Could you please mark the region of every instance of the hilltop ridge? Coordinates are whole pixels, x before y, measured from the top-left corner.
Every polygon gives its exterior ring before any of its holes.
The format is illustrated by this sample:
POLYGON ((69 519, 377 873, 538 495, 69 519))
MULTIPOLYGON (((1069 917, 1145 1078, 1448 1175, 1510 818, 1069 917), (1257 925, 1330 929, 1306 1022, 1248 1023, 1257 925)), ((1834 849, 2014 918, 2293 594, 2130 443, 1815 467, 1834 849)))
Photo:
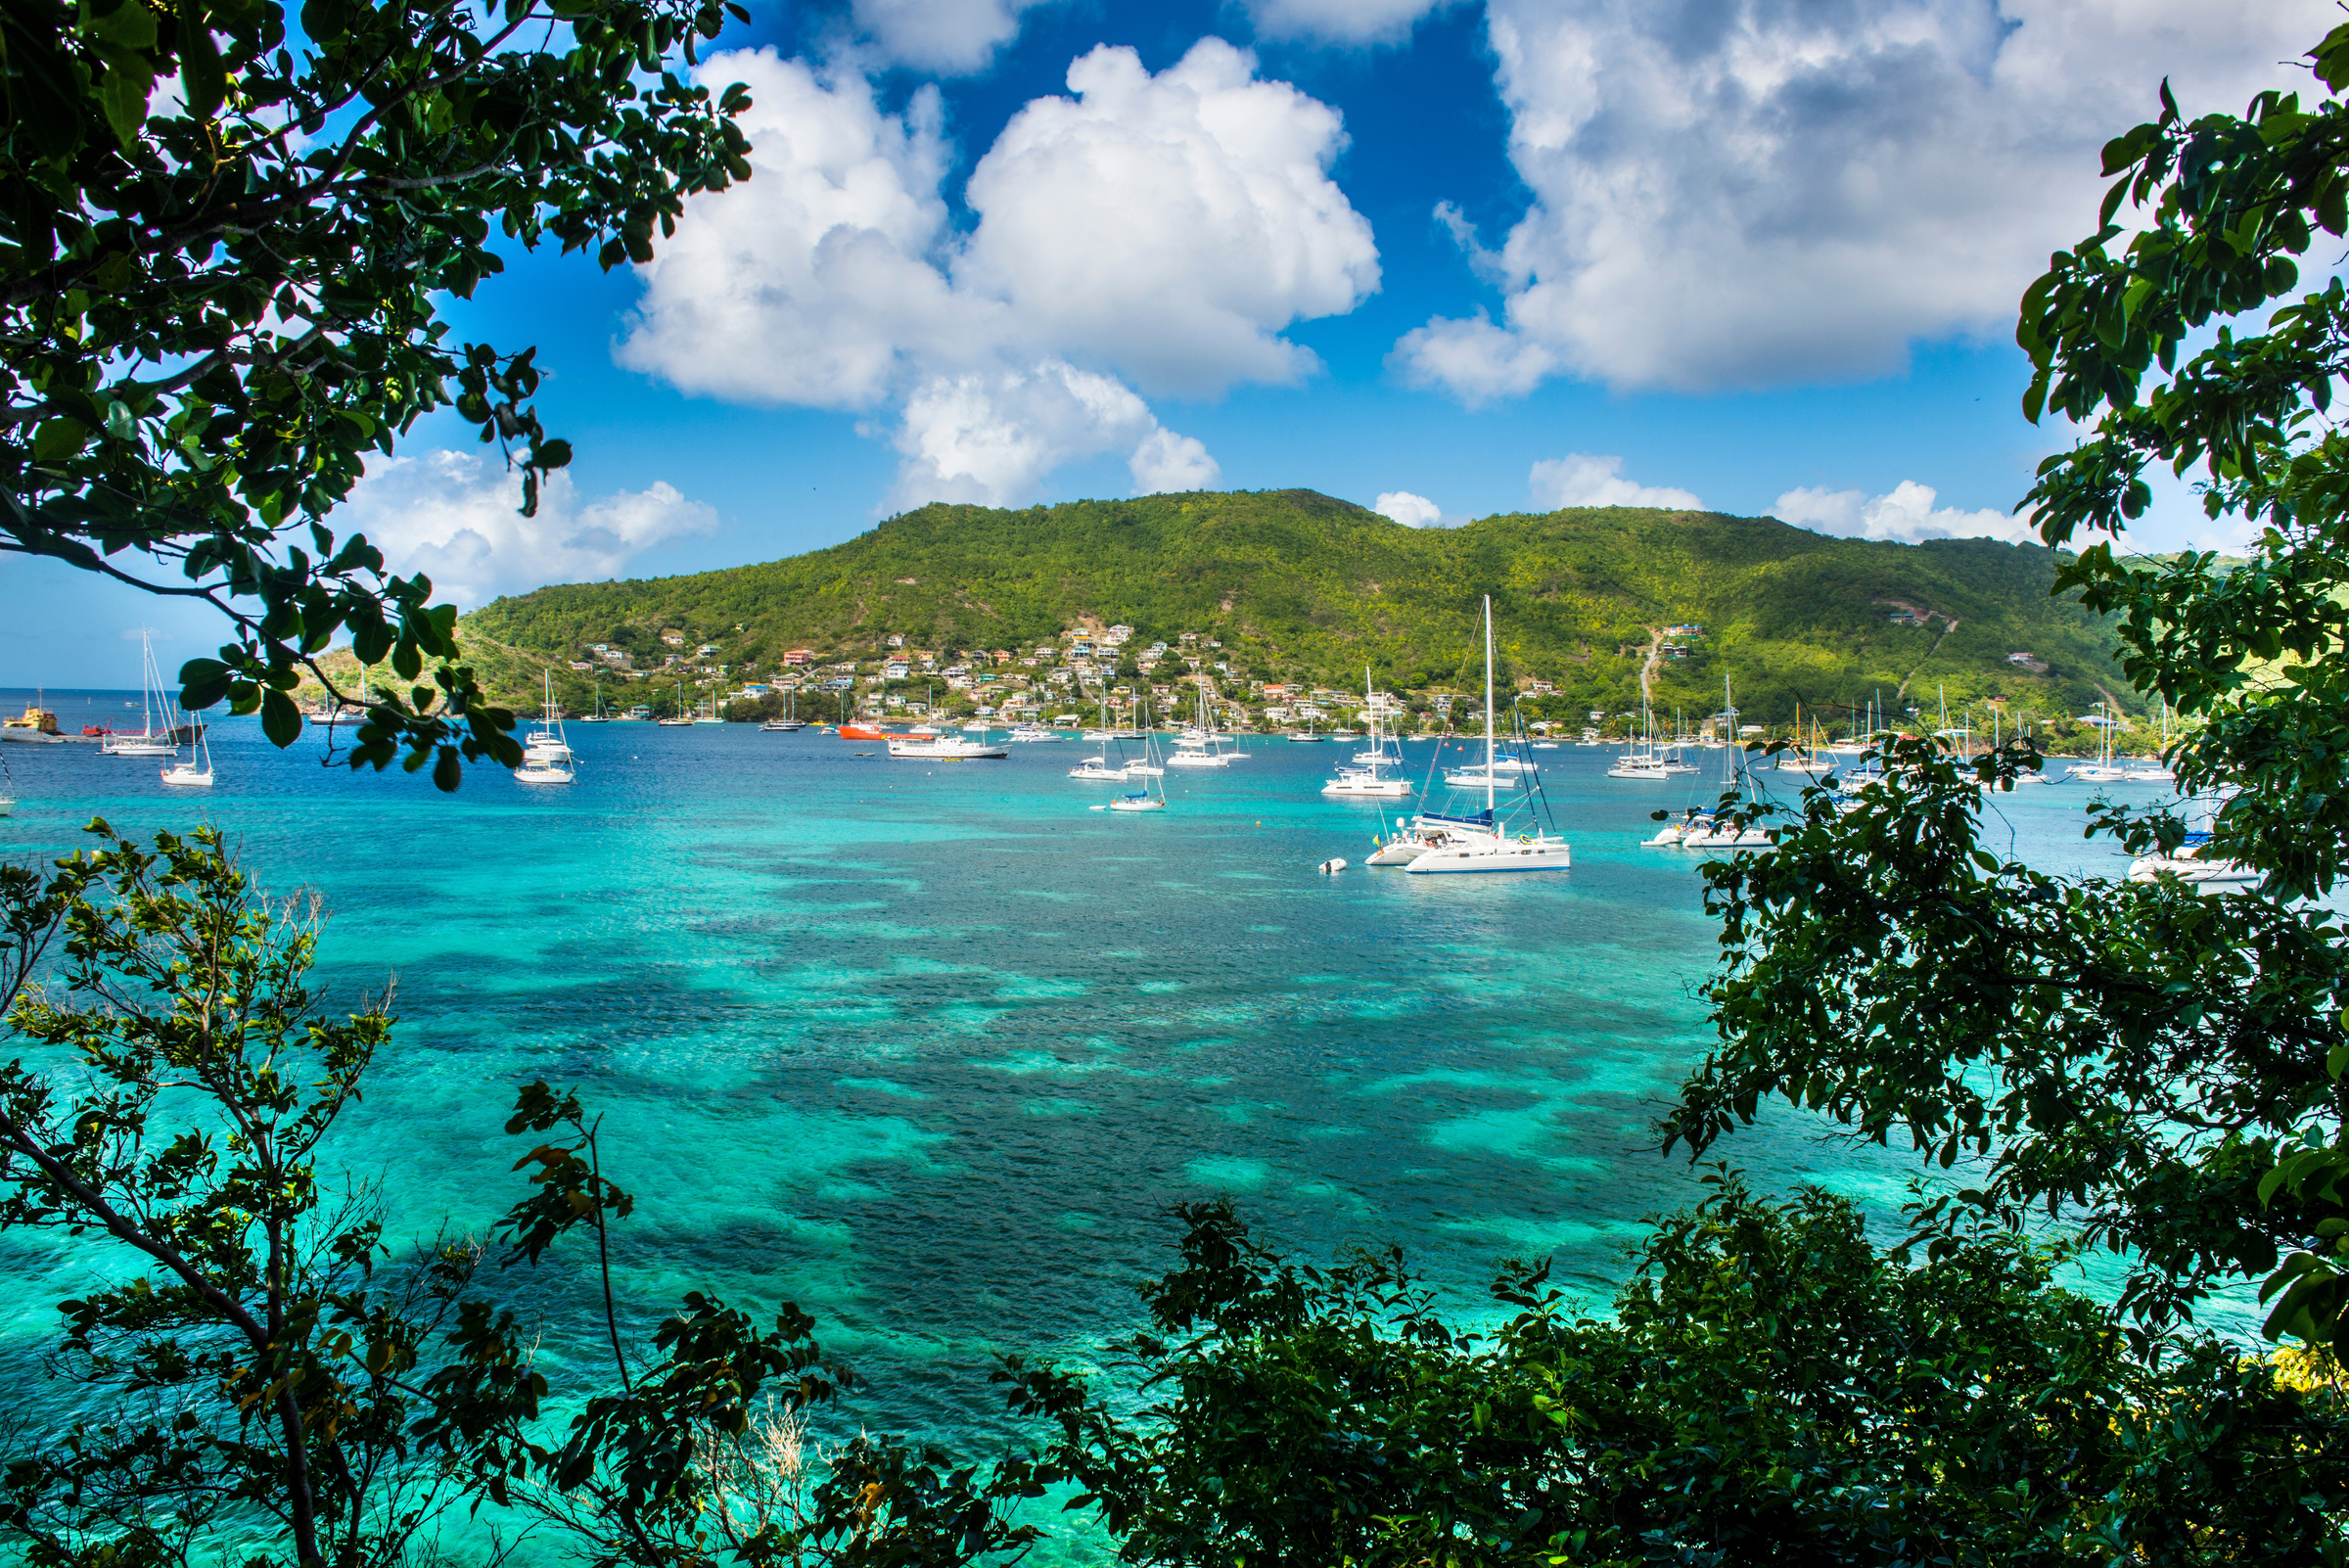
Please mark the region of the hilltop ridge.
POLYGON ((2058 721, 2123 687, 2103 623, 2076 605, 2050 597, 2057 557, 2048 548, 1970 539, 1908 545, 1828 537, 1766 518, 1626 507, 1500 514, 1448 530, 1416 530, 1313 490, 1181 493, 1006 510, 938 503, 889 519, 845 543, 782 560, 672 577, 551 586, 490 603, 465 619, 469 632, 567 667, 597 644, 671 672, 698 665, 771 677, 786 649, 809 648, 824 662, 877 661, 893 638, 930 651, 1035 649, 1081 625, 1130 624, 1138 646, 1191 632, 1216 645, 1227 690, 1269 681, 1359 688, 1365 664, 1380 686, 1405 692, 1481 687, 1479 606, 1491 593, 1507 680, 1552 686, 1539 701, 1561 716, 1636 707, 1645 667, 1659 710, 1715 711, 1726 671, 1746 715, 1783 721, 1796 704, 1830 712, 1904 692, 1929 710, 1943 689, 1954 709, 2000 695, 2011 712, 2058 721))

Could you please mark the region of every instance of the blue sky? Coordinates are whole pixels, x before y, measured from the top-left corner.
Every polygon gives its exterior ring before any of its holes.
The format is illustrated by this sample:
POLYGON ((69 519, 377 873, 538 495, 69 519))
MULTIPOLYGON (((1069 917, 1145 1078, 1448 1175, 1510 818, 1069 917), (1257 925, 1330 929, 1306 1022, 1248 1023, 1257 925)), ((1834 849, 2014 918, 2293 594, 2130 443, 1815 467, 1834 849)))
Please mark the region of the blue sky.
MULTIPOLYGON (((2067 438, 2023 422, 2011 304, 2048 255, 2093 222, 2099 144, 2149 113, 2165 73, 2191 111, 2306 80, 2287 67, 2333 16, 2322 0, 1491 0, 1444 5, 1421 0, 838 0, 830 5, 757 5, 706 62, 703 80, 753 85, 754 180, 695 205, 653 267, 602 274, 583 256, 524 255, 453 312, 461 336, 540 348, 542 415, 579 453, 539 520, 515 518, 510 484, 451 423, 426 422, 367 480, 345 517, 465 604, 553 580, 668 574, 782 556, 847 539, 891 512, 934 497, 1012 505, 1179 487, 1313 487, 1436 527, 1499 511, 1609 502, 1703 506, 1880 538, 2004 533, 2035 463, 2067 438)), ((0 683, 123 683, 136 677, 136 625, 158 625, 167 668, 219 638, 200 613, 0 558, 0 683)), ((2139 534, 2146 548, 2204 540, 2207 526, 2178 491, 2139 534)))

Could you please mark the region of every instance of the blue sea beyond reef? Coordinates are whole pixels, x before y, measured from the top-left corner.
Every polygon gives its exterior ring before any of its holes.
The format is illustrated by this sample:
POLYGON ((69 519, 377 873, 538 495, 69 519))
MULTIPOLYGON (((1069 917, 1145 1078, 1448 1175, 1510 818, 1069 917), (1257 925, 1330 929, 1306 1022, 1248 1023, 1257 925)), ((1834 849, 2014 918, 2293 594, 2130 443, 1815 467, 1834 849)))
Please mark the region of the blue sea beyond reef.
MULTIPOLYGON (((325 1164, 383 1185, 394 1236, 483 1230, 522 1190, 504 1122, 517 1085, 541 1077, 605 1114, 607 1171, 638 1196, 617 1255, 624 1300, 644 1327, 697 1286, 746 1305, 796 1299, 870 1384, 847 1413, 852 1427, 933 1433, 978 1453, 998 1440, 990 1359, 1012 1349, 1081 1360, 1136 1321, 1135 1281, 1170 1265, 1175 1201, 1228 1193, 1267 1236, 1320 1261, 1348 1242, 1397 1242, 1472 1314, 1496 1257, 1554 1253, 1558 1281, 1603 1311, 1644 1217, 1695 1201, 1698 1172, 1656 1151, 1653 1118, 1712 1038, 1698 992, 1716 954, 1692 854, 1644 847, 1651 812, 1717 794, 1724 754, 1695 752, 1704 771, 1671 786, 1605 779, 1605 749, 1539 753, 1574 869, 1530 877, 1417 877, 1360 869, 1379 807, 1319 797, 1318 783, 1351 747, 1250 742, 1250 759, 1217 775, 1166 778, 1170 809, 1138 816, 1088 810, 1112 790, 1063 776, 1088 746, 1016 745, 1006 762, 898 762, 821 732, 764 733, 751 726, 574 725, 578 783, 534 790, 482 767, 450 798, 418 777, 324 767, 325 731, 277 753, 248 718, 214 726, 215 789, 167 793, 152 761, 105 759, 92 746, 0 747, 22 805, 0 823, 0 856, 49 858, 73 850, 93 814, 131 834, 216 823, 267 889, 324 895, 323 982, 345 1001, 395 980, 399 1027, 325 1164), (1333 854, 1357 863, 1334 878, 1313 869, 1333 854)), ((13 1407, 63 1410, 39 1355, 92 1267, 80 1244, 0 1239, 0 1387, 13 1407)), ((1830 1140, 1819 1120, 1779 1111, 1721 1149, 1767 1190, 1812 1180, 1864 1198, 1891 1235, 1911 1159, 1830 1140)), ((2112 848, 2079 837, 2086 786, 2021 792, 2000 807, 2019 851, 2047 869, 2115 871, 2112 848)), ((553 1312, 585 1303, 582 1248, 527 1281, 525 1299, 553 1312)), ((124 693, 49 693, 66 728, 122 719, 124 693)), ((594 1347, 553 1336, 543 1353, 554 1376, 594 1347)), ((1069 1541, 1042 1561, 1094 1556, 1069 1541)), ((1414 781, 1433 748, 1406 746, 1414 781)))

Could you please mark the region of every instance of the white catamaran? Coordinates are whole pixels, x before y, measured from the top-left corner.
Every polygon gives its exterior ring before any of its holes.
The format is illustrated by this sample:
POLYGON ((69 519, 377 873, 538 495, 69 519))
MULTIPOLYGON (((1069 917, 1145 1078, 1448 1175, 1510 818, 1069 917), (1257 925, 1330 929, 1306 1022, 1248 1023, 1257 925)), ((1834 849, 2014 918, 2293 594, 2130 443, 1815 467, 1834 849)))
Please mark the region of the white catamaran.
MULTIPOLYGON (((1414 875, 1568 870, 1571 860, 1568 843, 1543 831, 1538 823, 1512 836, 1497 831, 1486 838, 1471 838, 1431 848, 1407 861, 1405 872, 1414 875)), ((1494 643, 1490 595, 1485 598, 1486 670, 1487 683, 1484 786, 1486 794, 1485 819, 1490 828, 1496 825, 1496 751, 1494 682, 1494 643)), ((1530 809, 1532 780, 1528 776, 1519 781, 1530 809)))
POLYGON ((1381 736, 1378 723, 1379 710, 1369 669, 1365 667, 1365 707, 1368 746, 1356 756, 1353 765, 1344 765, 1320 790, 1324 796, 1358 799, 1402 799, 1412 794, 1408 782, 1401 777, 1386 777, 1383 768, 1404 766, 1399 742, 1392 734, 1381 736))

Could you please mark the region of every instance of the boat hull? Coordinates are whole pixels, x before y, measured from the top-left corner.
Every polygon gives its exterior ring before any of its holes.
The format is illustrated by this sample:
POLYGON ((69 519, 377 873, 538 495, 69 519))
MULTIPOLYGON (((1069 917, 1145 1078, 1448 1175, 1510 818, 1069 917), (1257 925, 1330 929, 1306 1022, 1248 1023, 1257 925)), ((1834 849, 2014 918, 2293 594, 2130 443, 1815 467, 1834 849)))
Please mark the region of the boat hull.
POLYGON ((1527 842, 1506 841, 1491 845, 1456 846, 1431 850, 1410 861, 1405 869, 1412 875, 1520 873, 1568 870, 1571 866, 1570 847, 1561 841, 1543 839, 1527 842))

